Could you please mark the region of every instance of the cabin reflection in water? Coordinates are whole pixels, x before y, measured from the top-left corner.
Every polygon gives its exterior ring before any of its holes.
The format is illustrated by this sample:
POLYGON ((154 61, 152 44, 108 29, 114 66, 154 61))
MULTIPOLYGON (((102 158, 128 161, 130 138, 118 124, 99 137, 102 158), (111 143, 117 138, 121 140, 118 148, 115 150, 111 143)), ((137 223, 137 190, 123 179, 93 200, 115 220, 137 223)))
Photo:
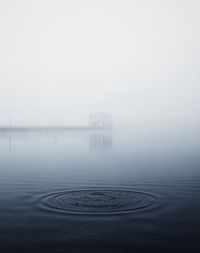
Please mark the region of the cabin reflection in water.
POLYGON ((98 150, 111 149, 113 144, 112 135, 110 134, 101 133, 103 134, 98 133, 100 134, 92 134, 90 137, 90 143, 89 141, 90 149, 93 150, 98 150))

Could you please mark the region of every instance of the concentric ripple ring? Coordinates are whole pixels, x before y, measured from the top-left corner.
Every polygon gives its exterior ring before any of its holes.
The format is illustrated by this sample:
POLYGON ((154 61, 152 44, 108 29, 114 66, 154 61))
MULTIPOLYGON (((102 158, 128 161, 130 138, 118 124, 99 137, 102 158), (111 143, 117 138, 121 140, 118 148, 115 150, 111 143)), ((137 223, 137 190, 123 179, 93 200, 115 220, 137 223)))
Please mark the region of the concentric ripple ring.
POLYGON ((151 207, 155 201, 155 197, 151 194, 137 191, 122 189, 106 189, 85 189, 64 191, 52 193, 43 197, 42 200, 42 207, 52 211, 64 212, 66 213, 89 214, 99 214, 97 215, 106 214, 120 214, 138 211, 151 207))

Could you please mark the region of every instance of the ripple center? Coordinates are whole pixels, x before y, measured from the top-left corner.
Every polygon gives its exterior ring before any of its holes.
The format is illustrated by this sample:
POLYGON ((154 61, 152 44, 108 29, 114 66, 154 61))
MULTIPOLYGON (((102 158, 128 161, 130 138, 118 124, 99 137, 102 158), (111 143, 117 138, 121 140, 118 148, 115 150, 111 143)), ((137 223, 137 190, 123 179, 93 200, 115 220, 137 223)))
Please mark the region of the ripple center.
POLYGON ((141 210, 145 209, 149 207, 154 203, 155 198, 152 194, 137 191, 122 189, 82 189, 78 190, 74 190, 55 192, 45 196, 42 200, 42 207, 49 210, 63 212, 67 213, 90 214, 119 214, 132 212, 141 210))

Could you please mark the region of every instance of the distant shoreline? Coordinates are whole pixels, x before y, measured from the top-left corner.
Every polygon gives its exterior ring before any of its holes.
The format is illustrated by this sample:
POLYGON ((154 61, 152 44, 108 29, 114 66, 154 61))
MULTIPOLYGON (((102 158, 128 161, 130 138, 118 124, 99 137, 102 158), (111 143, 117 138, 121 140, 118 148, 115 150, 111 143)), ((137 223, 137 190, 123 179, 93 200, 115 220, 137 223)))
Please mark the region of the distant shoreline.
POLYGON ((39 126, 35 126, 37 127, 0 127, 0 132, 11 132, 28 131, 88 131, 105 130, 112 130, 112 128, 99 127, 81 126, 67 126, 59 127, 43 126, 45 127, 39 126))

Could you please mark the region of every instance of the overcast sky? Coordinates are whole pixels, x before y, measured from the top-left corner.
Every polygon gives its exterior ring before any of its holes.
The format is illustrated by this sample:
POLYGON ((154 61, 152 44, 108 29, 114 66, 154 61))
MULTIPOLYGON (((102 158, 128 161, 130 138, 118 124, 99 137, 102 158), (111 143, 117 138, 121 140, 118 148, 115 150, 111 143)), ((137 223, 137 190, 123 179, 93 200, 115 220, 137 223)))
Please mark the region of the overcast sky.
POLYGON ((14 124, 53 124, 57 121, 61 124, 87 124, 89 113, 99 111, 112 113, 116 121, 121 123, 178 121, 200 123, 200 116, 200 4, 200 0, 37 0, 0 0, 0 125, 8 124, 10 114, 14 124))

